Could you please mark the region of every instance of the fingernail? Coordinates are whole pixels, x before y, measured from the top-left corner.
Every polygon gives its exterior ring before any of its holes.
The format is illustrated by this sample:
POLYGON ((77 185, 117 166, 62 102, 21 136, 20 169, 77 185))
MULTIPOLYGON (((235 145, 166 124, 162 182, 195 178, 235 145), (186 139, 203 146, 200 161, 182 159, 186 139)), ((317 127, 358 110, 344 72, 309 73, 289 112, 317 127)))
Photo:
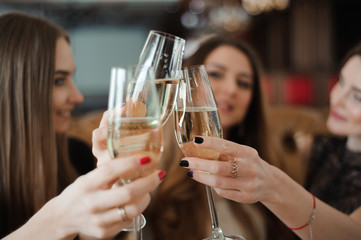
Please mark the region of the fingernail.
POLYGON ((204 139, 200 137, 195 137, 194 142, 198 144, 199 144, 203 143, 204 139))
POLYGON ((166 172, 164 171, 160 171, 158 174, 159 179, 162 180, 165 178, 166 174, 166 172))
POLYGON ((186 160, 181 160, 179 163, 180 166, 183 167, 188 167, 189 166, 189 162, 186 160))
POLYGON ((187 174, 189 177, 193 177, 193 171, 188 171, 187 174))
POLYGON ((144 165, 150 162, 151 160, 151 158, 149 157, 142 157, 141 159, 140 157, 139 163, 140 161, 140 165, 144 165))

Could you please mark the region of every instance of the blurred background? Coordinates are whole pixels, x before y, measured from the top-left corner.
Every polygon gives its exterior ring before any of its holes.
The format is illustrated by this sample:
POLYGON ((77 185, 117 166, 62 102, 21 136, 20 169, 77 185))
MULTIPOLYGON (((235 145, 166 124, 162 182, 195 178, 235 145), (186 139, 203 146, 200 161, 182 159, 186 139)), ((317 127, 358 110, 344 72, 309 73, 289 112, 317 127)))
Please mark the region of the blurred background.
POLYGON ((109 87, 110 67, 116 65, 135 64, 149 31, 153 29, 174 34, 187 39, 186 54, 190 53, 196 46, 194 39, 210 33, 225 33, 234 35, 247 42, 258 52, 265 69, 264 83, 270 103, 275 106, 285 105, 321 108, 328 105, 329 90, 337 80, 338 67, 346 51, 361 40, 361 1, 357 0, 157 0, 72 0, 24 1, 0 1, 0 12, 18 10, 46 17, 62 26, 70 33, 77 66, 75 80, 80 90, 85 96, 85 102, 76 110, 81 113, 106 108, 109 87))

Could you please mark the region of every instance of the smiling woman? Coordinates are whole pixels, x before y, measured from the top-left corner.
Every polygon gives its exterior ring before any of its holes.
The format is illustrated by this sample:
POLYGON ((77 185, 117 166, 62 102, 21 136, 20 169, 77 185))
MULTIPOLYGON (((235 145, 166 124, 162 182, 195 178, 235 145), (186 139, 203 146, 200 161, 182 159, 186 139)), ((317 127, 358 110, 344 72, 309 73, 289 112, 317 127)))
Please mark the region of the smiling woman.
MULTIPOLYGON (((207 71, 217 105, 224 134, 224 138, 256 148, 259 154, 271 164, 278 166, 271 148, 267 126, 266 109, 261 83, 261 68, 255 54, 250 47, 236 39, 223 36, 216 36, 207 39, 200 44, 198 50, 184 62, 184 66, 204 64, 207 71)), ((174 133, 172 128, 173 122, 169 121, 165 127, 168 131, 166 138, 170 139, 166 144, 162 162, 172 177, 161 185, 150 208, 146 212, 155 239, 170 239, 174 240, 181 239, 198 240, 209 236, 208 230, 210 223, 205 220, 209 213, 204 186, 194 182, 188 177, 187 172, 179 168, 179 161, 182 156, 178 149, 177 144, 174 140, 174 133)), ((222 229, 225 233, 237 232, 248 240, 283 239, 291 240, 295 235, 289 230, 265 208, 260 204, 241 205, 229 200, 215 196, 217 208, 222 229)), ((229 173, 236 167, 229 164, 229 173)), ((182 167, 187 162, 180 162, 182 167)))
POLYGON ((70 114, 74 107, 74 105, 82 103, 84 99, 82 94, 78 90, 73 81, 73 77, 75 70, 75 64, 73 55, 68 41, 64 38, 59 38, 56 43, 55 74, 55 81, 53 89, 53 118, 55 130, 58 132, 64 132, 68 129, 70 118, 70 114))
POLYGON ((254 148, 218 138, 204 136, 193 143, 198 147, 218 152, 223 156, 231 158, 238 167, 235 175, 230 171, 229 163, 220 158, 216 161, 211 162, 207 159, 196 157, 183 158, 180 163, 191 172, 190 176, 196 181, 213 187, 220 196, 241 203, 261 203, 269 209, 302 239, 360 239, 361 233, 361 107, 360 97, 361 77, 361 43, 350 51, 341 67, 340 80, 331 91, 331 109, 327 124, 332 136, 320 135, 313 136, 313 147, 309 149, 308 170, 307 187, 309 192, 278 168, 269 164, 262 159, 254 148))
POLYGON ((110 160, 109 154, 100 156, 98 160, 108 162, 95 169, 94 159, 90 147, 82 141, 66 136, 71 113, 75 105, 83 102, 83 97, 74 84, 73 79, 75 65, 68 35, 63 29, 45 19, 17 12, 0 14, 0 124, 1 128, 0 137, 0 238, 8 240, 23 239, 61 239, 68 240, 76 238, 81 239, 111 239, 130 223, 128 220, 140 214, 150 202, 150 192, 154 190, 166 174, 147 164, 153 160, 147 156, 138 155, 110 160), (142 171, 142 165, 147 168, 148 175, 141 178, 136 182, 120 187, 115 190, 109 187, 120 178, 142 171))

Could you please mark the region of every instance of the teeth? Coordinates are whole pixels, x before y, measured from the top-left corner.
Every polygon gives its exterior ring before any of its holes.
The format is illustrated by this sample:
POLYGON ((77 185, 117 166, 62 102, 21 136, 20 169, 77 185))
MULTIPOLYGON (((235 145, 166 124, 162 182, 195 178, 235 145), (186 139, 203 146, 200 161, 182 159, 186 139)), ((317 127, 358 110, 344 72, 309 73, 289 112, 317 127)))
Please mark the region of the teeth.
POLYGON ((60 115, 63 116, 70 116, 70 112, 68 111, 61 111, 57 113, 60 115))

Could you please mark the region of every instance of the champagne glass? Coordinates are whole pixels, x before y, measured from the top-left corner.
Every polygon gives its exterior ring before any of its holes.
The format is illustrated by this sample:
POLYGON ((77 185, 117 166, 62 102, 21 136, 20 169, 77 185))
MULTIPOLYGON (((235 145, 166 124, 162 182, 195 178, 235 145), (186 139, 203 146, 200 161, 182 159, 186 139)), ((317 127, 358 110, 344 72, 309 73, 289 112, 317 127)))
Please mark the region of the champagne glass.
MULTIPOLYGON (((175 131, 178 144, 185 156, 200 157, 212 160, 216 160, 220 154, 210 149, 197 148, 193 143, 195 136, 210 136, 223 138, 223 135, 216 104, 206 70, 204 65, 197 65, 184 68, 183 73, 184 81, 181 82, 178 96, 175 108, 175 131)), ((219 225, 215 204, 213 198, 211 186, 206 186, 207 197, 209 205, 212 224, 212 236, 205 239, 214 240, 233 240, 241 239, 245 240, 242 236, 236 235, 225 236, 222 231, 219 225)))
MULTIPOLYGON (((120 67, 113 67, 111 70, 111 77, 108 108, 109 113, 108 124, 108 139, 107 144, 112 158, 142 153, 152 158, 152 162, 142 171, 133 176, 126 179, 121 179, 114 185, 123 185, 148 174, 150 170, 154 169, 158 164, 162 150, 160 112, 159 105, 154 82, 154 73, 151 67, 138 66, 120 67)), ((142 239, 141 224, 141 215, 134 219, 134 228, 124 230, 134 230, 134 239, 138 240, 142 239)))
POLYGON ((178 91, 179 80, 181 76, 181 69, 185 44, 185 40, 179 37, 159 31, 151 30, 148 36, 139 58, 138 64, 153 67, 155 74, 156 81, 155 82, 158 96, 161 115, 161 121, 163 125, 167 121, 171 114, 172 114, 178 91))

